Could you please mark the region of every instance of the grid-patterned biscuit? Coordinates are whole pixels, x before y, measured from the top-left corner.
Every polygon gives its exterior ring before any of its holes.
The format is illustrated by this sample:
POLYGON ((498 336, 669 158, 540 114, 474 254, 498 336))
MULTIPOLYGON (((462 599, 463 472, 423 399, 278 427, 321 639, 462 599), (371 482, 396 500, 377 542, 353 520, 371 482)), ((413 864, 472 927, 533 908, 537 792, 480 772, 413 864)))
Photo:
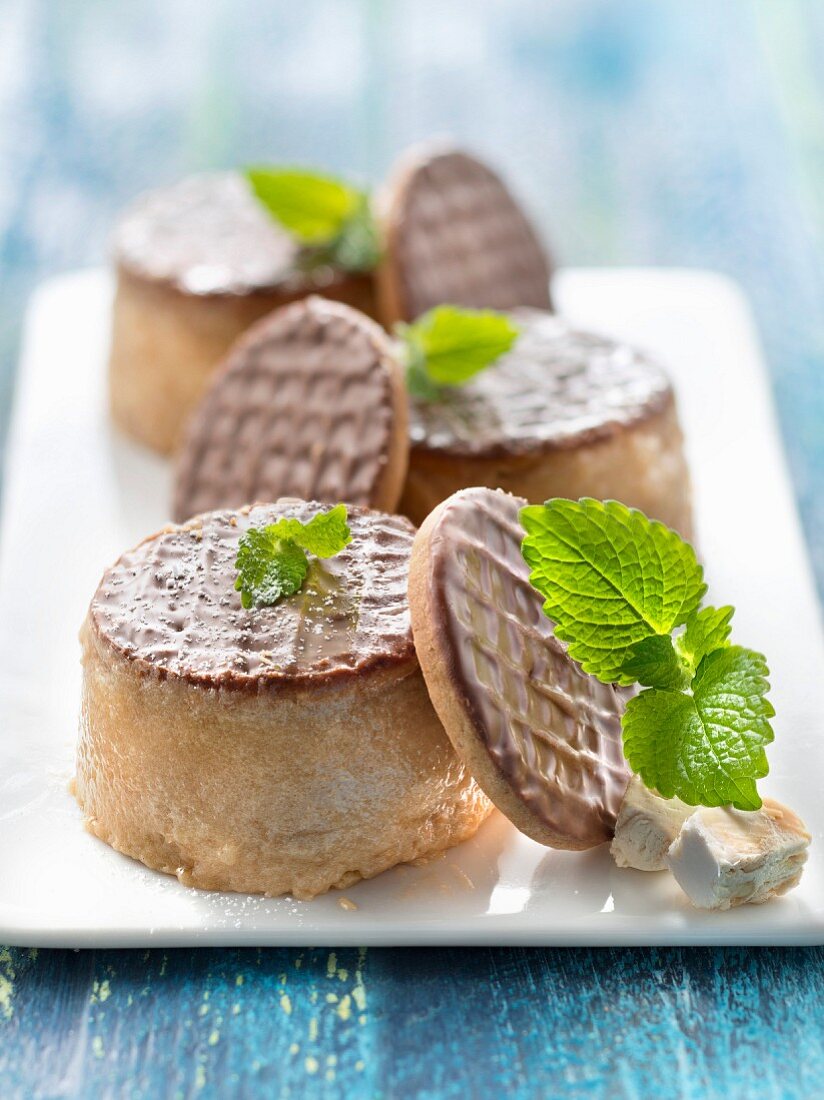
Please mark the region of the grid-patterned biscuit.
POLYGON ((390 512, 396 509, 408 462, 408 412, 401 370, 386 336, 375 323, 349 307, 314 297, 281 309, 258 323, 235 345, 193 417, 178 460, 173 512, 178 523, 197 513, 288 496, 334 503, 341 501, 390 512))
POLYGON ((498 176, 481 162, 459 150, 429 149, 409 153, 395 169, 382 197, 381 214, 385 236, 385 257, 379 276, 385 323, 412 319, 441 303, 505 310, 522 306, 550 309, 550 262, 528 218, 498 176))
POLYGON ((558 848, 585 849, 610 839, 629 775, 622 753, 620 724, 627 694, 584 673, 567 654, 542 609, 542 598, 531 585, 520 547, 523 534, 517 511, 524 502, 499 491, 474 487, 452 495, 429 516, 416 536, 410 569, 410 609, 417 653, 435 709, 456 749, 484 791, 521 831, 541 842, 558 848))

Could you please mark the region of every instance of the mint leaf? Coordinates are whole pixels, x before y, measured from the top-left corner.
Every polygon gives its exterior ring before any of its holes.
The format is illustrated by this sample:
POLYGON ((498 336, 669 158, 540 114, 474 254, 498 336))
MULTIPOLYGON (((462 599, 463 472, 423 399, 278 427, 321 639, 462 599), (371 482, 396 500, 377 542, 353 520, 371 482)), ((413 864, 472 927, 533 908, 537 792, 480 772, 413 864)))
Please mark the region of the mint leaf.
POLYGON ((380 257, 379 236, 367 193, 333 176, 301 169, 268 167, 250 167, 245 170, 245 175, 255 196, 267 210, 286 230, 307 248, 301 262, 310 269, 325 265, 333 265, 350 271, 366 271, 375 267, 380 257))
POLYGON ((556 637, 568 643, 569 653, 585 670, 604 682, 633 683, 634 676, 624 668, 637 644, 650 636, 669 634, 697 610, 706 588, 693 548, 666 526, 615 501, 603 502, 586 498, 579 501, 555 499, 543 505, 523 507, 520 514, 526 535, 521 546, 524 558, 531 570, 530 581, 544 598, 544 612, 556 623, 556 637))
POLYGON ((241 603, 244 608, 273 605, 281 599, 298 591, 302 585, 308 569, 308 562, 305 552, 294 542, 273 537, 269 528, 253 529, 241 535, 235 564, 238 571, 235 588, 241 592, 241 603))
POLYGON ((378 228, 371 211, 368 195, 361 194, 352 215, 347 219, 338 235, 329 245, 330 262, 339 267, 349 271, 357 272, 374 270, 380 259, 380 244, 378 228))
POLYGON ((271 537, 291 540, 298 546, 320 558, 328 558, 336 555, 351 542, 351 533, 347 521, 347 507, 343 504, 338 504, 328 512, 316 514, 306 525, 296 518, 284 518, 266 528, 271 537))
POLYGON ((671 635, 652 635, 635 644, 629 651, 623 666, 623 673, 633 681, 645 686, 670 691, 678 691, 687 688, 690 682, 690 676, 674 646, 671 635))
POLYGON ((667 798, 677 796, 690 805, 719 806, 729 804, 741 810, 756 810, 762 805, 754 781, 769 772, 764 747, 774 739, 769 720, 775 712, 766 697, 768 669, 763 655, 738 646, 728 646, 707 654, 701 661, 692 683, 692 694, 650 689, 630 700, 623 719, 623 737, 626 759, 647 785, 667 798))
POLYGON ((319 513, 305 524, 295 518, 285 518, 264 527, 251 528, 240 537, 235 563, 238 574, 234 588, 241 592, 241 604, 245 608, 273 605, 283 598, 299 591, 305 579, 308 569, 307 551, 323 559, 337 554, 351 542, 346 505, 340 504, 325 513, 319 513))
POLYGON ((690 616, 687 620, 685 632, 675 639, 675 648, 692 673, 697 668, 704 656, 727 645, 731 629, 730 623, 734 610, 731 606, 716 608, 708 606, 690 616))
POLYGON ((304 243, 313 244, 323 243, 338 235, 359 204, 360 193, 337 178, 300 169, 251 167, 244 171, 255 195, 271 214, 286 229, 304 243))
POLYGON ((411 394, 425 400, 437 400, 440 387, 461 386, 510 350, 517 339, 520 331, 507 315, 490 310, 475 310, 443 305, 428 311, 413 323, 396 326, 396 332, 403 344, 407 367, 407 383, 411 394))

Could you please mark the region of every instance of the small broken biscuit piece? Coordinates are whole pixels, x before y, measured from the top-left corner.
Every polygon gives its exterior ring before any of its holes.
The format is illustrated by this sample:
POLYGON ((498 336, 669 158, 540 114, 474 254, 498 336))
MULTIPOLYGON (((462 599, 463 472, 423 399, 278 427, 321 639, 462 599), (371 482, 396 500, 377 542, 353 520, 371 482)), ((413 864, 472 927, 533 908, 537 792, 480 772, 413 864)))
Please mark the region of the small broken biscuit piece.
POLYGON ((173 516, 180 523, 196 513, 289 497, 333 503, 343 502, 393 513, 400 497, 408 461, 408 423, 407 400, 401 369, 392 346, 376 322, 347 306, 315 296, 283 308, 258 323, 235 345, 190 422, 177 463, 173 516))
POLYGON ((257 320, 286 303, 316 292, 371 313, 375 310, 373 273, 350 273, 328 266, 307 270, 303 248, 267 212, 238 173, 222 172, 194 176, 140 196, 121 218, 113 238, 117 288, 113 311, 109 374, 111 413, 118 427, 135 440, 163 454, 171 453, 179 442, 182 429, 204 391, 213 372, 235 339, 257 320))
POLYGON ((385 238, 384 259, 377 273, 383 320, 387 327, 397 321, 412 321, 430 308, 446 303, 476 308, 509 309, 525 305, 547 310, 551 308, 549 285, 551 264, 542 244, 524 212, 501 179, 489 167, 462 150, 431 144, 409 150, 394 168, 378 203, 385 238))
POLYGON ((811 837, 803 822, 788 808, 770 799, 765 799, 759 811, 745 812, 726 807, 698 809, 687 819, 666 858, 667 865, 693 905, 699 908, 724 910, 747 903, 761 904, 792 889, 800 880, 811 837))
POLYGON ((610 851, 619 867, 650 871, 666 870, 667 866, 666 858, 668 850, 676 839, 685 820, 693 813, 694 809, 676 798, 666 799, 649 790, 638 776, 633 776, 626 791, 617 820, 610 851))
POLYGON ((473 488, 454 494, 430 515, 415 537, 410 567, 409 596, 415 646, 432 702, 457 753, 490 799, 527 836, 551 847, 575 850, 587 849, 610 840, 629 776, 621 746, 621 720, 628 693, 584 673, 555 634, 520 550, 524 533, 518 514, 524 502, 497 490, 473 488))

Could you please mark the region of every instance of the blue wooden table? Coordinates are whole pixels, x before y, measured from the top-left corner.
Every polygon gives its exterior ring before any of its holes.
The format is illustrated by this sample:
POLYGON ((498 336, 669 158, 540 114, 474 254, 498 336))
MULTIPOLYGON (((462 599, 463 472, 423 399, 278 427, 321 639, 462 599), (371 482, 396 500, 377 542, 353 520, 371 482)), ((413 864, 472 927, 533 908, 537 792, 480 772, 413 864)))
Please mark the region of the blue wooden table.
MULTIPOLYGON (((507 0, 309 0, 305 3, 158 0, 124 3, 0 0, 0 410, 7 412, 22 310, 33 284, 50 273, 102 260, 108 228, 120 205, 139 189, 190 170, 269 157, 352 168, 375 180, 399 146, 430 133, 449 131, 507 167, 566 263, 695 265, 723 270, 740 280, 751 297, 773 373, 774 389, 820 590, 824 592, 824 113, 824 9, 819 0, 507 0)), ((316 1096, 389 1097, 515 1096, 807 1097, 824 1095, 824 951, 813 950, 336 950, 42 952, 0 948, 0 1097, 316 1096)))

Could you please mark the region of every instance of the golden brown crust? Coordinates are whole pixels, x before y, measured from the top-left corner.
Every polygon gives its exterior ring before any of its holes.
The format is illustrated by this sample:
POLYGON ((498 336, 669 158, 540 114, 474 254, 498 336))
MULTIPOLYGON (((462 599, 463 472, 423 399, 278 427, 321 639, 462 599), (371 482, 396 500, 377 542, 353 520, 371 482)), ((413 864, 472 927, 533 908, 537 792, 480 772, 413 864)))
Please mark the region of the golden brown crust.
POLYGON ((172 679, 145 679, 129 660, 105 646, 87 624, 82 633, 84 676, 75 791, 90 831, 120 851, 193 887, 273 895, 288 893, 302 899, 376 875, 396 863, 432 855, 473 835, 491 808, 454 753, 432 709, 417 666, 381 676, 367 674, 312 695, 312 702, 288 692, 258 695, 210 689, 172 679))
MULTIPOLYGON (((194 295, 186 293, 169 284, 146 278, 119 266, 112 320, 112 336, 109 360, 109 403, 112 417, 118 428, 132 439, 162 454, 171 454, 179 444, 183 428, 202 397, 215 370, 235 340, 253 324, 275 309, 305 296, 309 288, 287 292, 280 288, 243 294, 194 295)), ((327 296, 354 306, 371 315, 375 312, 372 277, 352 274, 324 290, 327 296)))
POLYGON ((670 393, 661 409, 630 425, 623 425, 605 437, 580 442, 577 446, 495 458, 479 455, 458 456, 413 446, 400 511, 419 525, 436 505, 459 490, 473 486, 498 488, 536 503, 553 497, 617 499, 676 529, 687 540, 693 533, 690 481, 674 399, 670 393))

